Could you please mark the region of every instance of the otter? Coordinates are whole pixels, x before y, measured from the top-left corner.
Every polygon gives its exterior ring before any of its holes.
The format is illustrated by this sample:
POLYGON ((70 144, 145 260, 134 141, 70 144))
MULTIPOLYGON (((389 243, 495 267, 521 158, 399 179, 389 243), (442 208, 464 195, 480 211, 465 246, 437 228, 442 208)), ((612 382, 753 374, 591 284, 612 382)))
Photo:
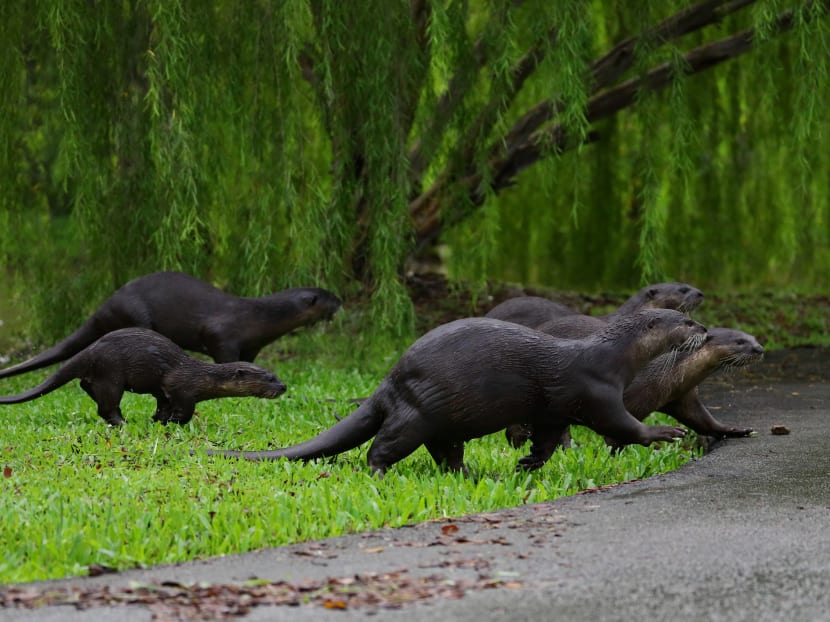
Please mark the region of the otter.
POLYGON ((81 388, 97 403, 99 416, 112 426, 125 423, 119 404, 125 391, 153 395, 157 402, 157 409, 152 419, 165 424, 170 422, 184 424, 191 420, 197 402, 220 397, 252 397, 275 398, 285 393, 286 387, 272 372, 248 362, 208 363, 191 357, 169 339, 151 330, 140 328, 126 328, 109 332, 89 346, 73 356, 37 387, 13 396, 0 396, 0 404, 13 404, 34 400, 59 388, 76 378, 81 379, 81 388))
MULTIPOLYGON (((687 313, 700 305, 704 297, 701 291, 685 283, 668 282, 650 285, 641 289, 615 311, 600 318, 606 322, 642 309, 653 308, 662 308, 673 309, 687 313)), ((533 328, 537 328, 546 322, 561 317, 568 317, 581 314, 567 306, 541 297, 531 296, 521 296, 506 300, 489 311, 485 316, 519 324, 533 328)))
POLYGON ((512 423, 532 423, 533 431, 531 453, 520 460, 517 469, 538 469, 549 459, 567 425, 580 422, 603 434, 644 445, 681 438, 685 432, 677 426, 646 426, 625 410, 621 393, 640 367, 659 354, 684 344, 699 345, 707 329, 674 310, 646 310, 617 319, 597 334, 581 340, 561 340, 520 325, 487 318, 462 318, 431 330, 415 342, 398 360, 373 394, 352 413, 311 440, 292 447, 268 451, 211 450, 208 454, 257 460, 291 459, 304 460, 335 455, 354 448, 375 436, 367 456, 369 467, 379 475, 424 444, 436 463, 452 470, 466 471, 463 462, 464 441, 501 430, 512 423))
POLYGON ((77 353, 105 334, 120 328, 139 327, 151 329, 167 337, 182 348, 206 354, 219 363, 238 361, 253 362, 262 348, 279 337, 299 327, 311 325, 322 319, 330 319, 341 305, 340 299, 329 291, 319 288, 292 288, 262 297, 240 297, 229 294, 205 282, 180 272, 158 272, 139 277, 127 283, 110 296, 79 329, 59 343, 30 359, 0 371, 0 379, 42 368, 64 360, 77 353))
MULTIPOLYGON (((693 352, 672 352, 656 357, 637 373, 632 381, 624 390, 623 399, 626 409, 640 421, 656 410, 668 414, 700 435, 722 438, 729 437, 744 437, 750 435, 754 429, 727 425, 718 421, 699 399, 698 385, 712 373, 744 366, 763 358, 764 350, 754 336, 739 330, 724 328, 710 328, 702 346, 693 352)), ((532 435, 528 425, 510 425, 506 430, 507 440, 518 449, 532 435)), ((605 437, 608 444, 615 448, 623 445, 616 439, 605 437)), ((565 435, 562 445, 569 445, 569 439, 565 435)))

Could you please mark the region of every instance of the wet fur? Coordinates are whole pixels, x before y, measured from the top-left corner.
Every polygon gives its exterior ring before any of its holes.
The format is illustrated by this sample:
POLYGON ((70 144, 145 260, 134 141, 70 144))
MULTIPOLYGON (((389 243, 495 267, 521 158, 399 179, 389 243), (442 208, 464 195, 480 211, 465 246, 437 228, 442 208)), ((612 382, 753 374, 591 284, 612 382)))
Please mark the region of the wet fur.
POLYGON ((532 423, 534 431, 531 453, 519 461, 520 468, 537 469, 547 461, 567 425, 577 422, 636 444, 677 439, 683 430, 672 426, 646 426, 625 411, 621 393, 639 368, 655 356, 680 345, 690 337, 705 334, 705 328, 673 310, 649 310, 625 316, 589 338, 577 340, 558 339, 519 325, 486 318, 471 318, 454 321, 434 329, 415 342, 396 363, 374 393, 350 415, 309 441, 280 450, 247 452, 216 450, 209 453, 252 460, 296 459, 305 460, 342 453, 375 437, 366 457, 371 469, 380 474, 424 444, 436 462, 454 470, 463 470, 464 441, 497 431, 513 423, 532 423))
POLYGON ((127 328, 108 333, 61 365, 57 371, 36 387, 18 395, 0 397, 0 404, 13 404, 34 400, 59 388, 76 378, 81 380, 81 387, 98 404, 98 414, 111 425, 119 425, 125 422, 119 404, 125 391, 153 395, 157 401, 157 409, 153 419, 164 423, 173 422, 183 424, 191 419, 197 402, 220 397, 238 397, 253 396, 273 399, 285 392, 286 387, 272 372, 248 362, 212 364, 191 357, 169 339, 150 330, 139 328, 127 328))
POLYGON ((660 308, 673 309, 687 313, 700 305, 703 300, 703 293, 692 286, 684 283, 667 282, 650 285, 641 289, 613 312, 601 318, 583 315, 565 305, 541 297, 525 296, 508 299, 487 312, 486 317, 507 321, 538 329, 547 322, 565 318, 573 319, 573 316, 590 319, 584 320, 587 326, 595 329, 603 327, 599 322, 608 322, 624 315, 648 308, 660 308))
MULTIPOLYGON (((749 436, 753 429, 726 425, 717 420, 699 399, 698 385, 711 374, 744 366, 760 360, 763 356, 763 348, 752 335, 738 330, 723 328, 713 328, 708 331, 706 339, 701 347, 692 351, 675 350, 655 358, 636 374, 635 378, 625 389, 623 397, 625 407, 636 418, 641 421, 654 411, 666 413, 699 434, 721 438, 749 436)), ((523 445, 533 432, 525 426, 509 426, 506 432, 509 442, 516 447, 523 445)), ((621 446, 623 442, 609 437, 606 441, 613 446, 621 446)))
POLYGON ((332 293, 320 288, 299 288, 289 289, 266 296, 250 298, 231 295, 187 274, 176 272, 157 272, 134 279, 112 294, 78 330, 54 346, 26 361, 0 371, 0 379, 31 371, 62 361, 79 352, 107 333, 121 328, 136 327, 151 329, 167 337, 182 348, 207 354, 217 362, 245 361, 252 362, 264 346, 290 331, 331 317, 341 305, 340 300, 332 293))

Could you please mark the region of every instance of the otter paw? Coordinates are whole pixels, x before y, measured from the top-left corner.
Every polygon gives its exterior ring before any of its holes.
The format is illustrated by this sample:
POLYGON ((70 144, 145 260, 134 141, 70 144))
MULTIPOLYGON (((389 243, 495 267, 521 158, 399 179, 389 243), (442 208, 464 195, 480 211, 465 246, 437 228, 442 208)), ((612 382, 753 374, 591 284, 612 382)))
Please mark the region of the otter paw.
POLYGON ((681 439, 686 435, 686 431, 684 428, 673 426, 650 426, 649 432, 650 442, 648 443, 660 441, 675 441, 681 439))
POLYGON ((751 428, 746 428, 730 427, 723 431, 723 437, 748 437, 755 431, 751 428))
POLYGON ((540 468, 544 465, 544 461, 532 455, 528 455, 520 459, 516 467, 516 472, 525 471, 536 470, 540 468))

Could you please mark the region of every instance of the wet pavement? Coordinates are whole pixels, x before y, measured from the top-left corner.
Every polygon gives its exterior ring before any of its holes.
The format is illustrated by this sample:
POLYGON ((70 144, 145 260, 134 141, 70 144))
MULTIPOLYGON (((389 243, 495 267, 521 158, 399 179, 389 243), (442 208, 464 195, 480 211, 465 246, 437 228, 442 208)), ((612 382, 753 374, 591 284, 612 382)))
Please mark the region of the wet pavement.
POLYGON ((830 620, 830 364, 830 350, 800 349, 772 354, 743 374, 714 379, 703 386, 704 400, 720 420, 756 428, 757 436, 716 442, 707 455, 669 474, 554 501, 501 511, 283 547, 247 554, 94 577, 0 588, 0 603, 12 587, 27 596, 69 595, 92 607, 82 610, 71 604, 49 605, 34 609, 0 608, 0 620, 32 621, 210 619, 215 616, 242 615, 241 620, 358 620, 375 613, 387 620, 567 619, 572 620, 830 620), (772 426, 784 426, 790 434, 772 435, 772 426), (260 604, 281 601, 294 606, 260 604))

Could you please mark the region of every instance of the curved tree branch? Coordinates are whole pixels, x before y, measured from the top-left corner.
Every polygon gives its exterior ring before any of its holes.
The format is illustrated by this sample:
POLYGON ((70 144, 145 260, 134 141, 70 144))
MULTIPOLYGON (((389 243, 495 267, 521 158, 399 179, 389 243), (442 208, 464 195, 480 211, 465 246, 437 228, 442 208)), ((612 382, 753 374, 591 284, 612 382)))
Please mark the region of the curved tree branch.
MULTIPOLYGON (((457 212, 451 219, 443 218, 439 210, 444 198, 461 193, 466 196, 470 208, 479 207, 483 202, 486 194, 482 185, 484 181, 482 174, 471 170, 461 179, 439 178, 431 188, 410 203, 410 213, 415 226, 418 246, 421 247, 435 240, 440 234, 444 225, 460 221, 468 212, 457 212)), ((560 123, 549 128, 532 133, 523 142, 507 146, 500 156, 491 159, 487 183, 490 191, 496 191, 513 184, 517 174, 543 157, 573 148, 578 143, 573 137, 569 137, 560 123)), ((671 83, 675 65, 664 63, 652 69, 643 76, 629 79, 590 98, 585 115, 592 124, 634 104, 638 92, 644 89, 661 90, 671 83)), ((751 28, 733 35, 693 49, 683 56, 687 75, 698 73, 744 54, 753 48, 756 30, 751 28)), ((795 20, 793 11, 789 10, 780 14, 772 24, 771 35, 778 35, 791 30, 795 20)), ((599 137, 596 133, 589 133, 585 142, 593 142, 599 137)), ((830 10, 830 0, 822 0, 821 5, 830 10)), ((815 3, 810 2, 804 9, 804 16, 815 3)), ((742 0, 731 5, 750 3, 742 0)))
MULTIPOLYGON (((646 43, 656 48, 685 35, 721 21, 725 17, 758 1, 756 0, 707 0, 680 11, 640 35, 626 39, 592 64, 591 73, 592 88, 589 93, 594 94, 614 83, 632 67, 636 58, 635 51, 637 46, 646 43)), ((541 102, 516 121, 503 140, 501 144, 513 145, 523 143, 531 134, 561 111, 562 102, 547 100, 541 102)))

